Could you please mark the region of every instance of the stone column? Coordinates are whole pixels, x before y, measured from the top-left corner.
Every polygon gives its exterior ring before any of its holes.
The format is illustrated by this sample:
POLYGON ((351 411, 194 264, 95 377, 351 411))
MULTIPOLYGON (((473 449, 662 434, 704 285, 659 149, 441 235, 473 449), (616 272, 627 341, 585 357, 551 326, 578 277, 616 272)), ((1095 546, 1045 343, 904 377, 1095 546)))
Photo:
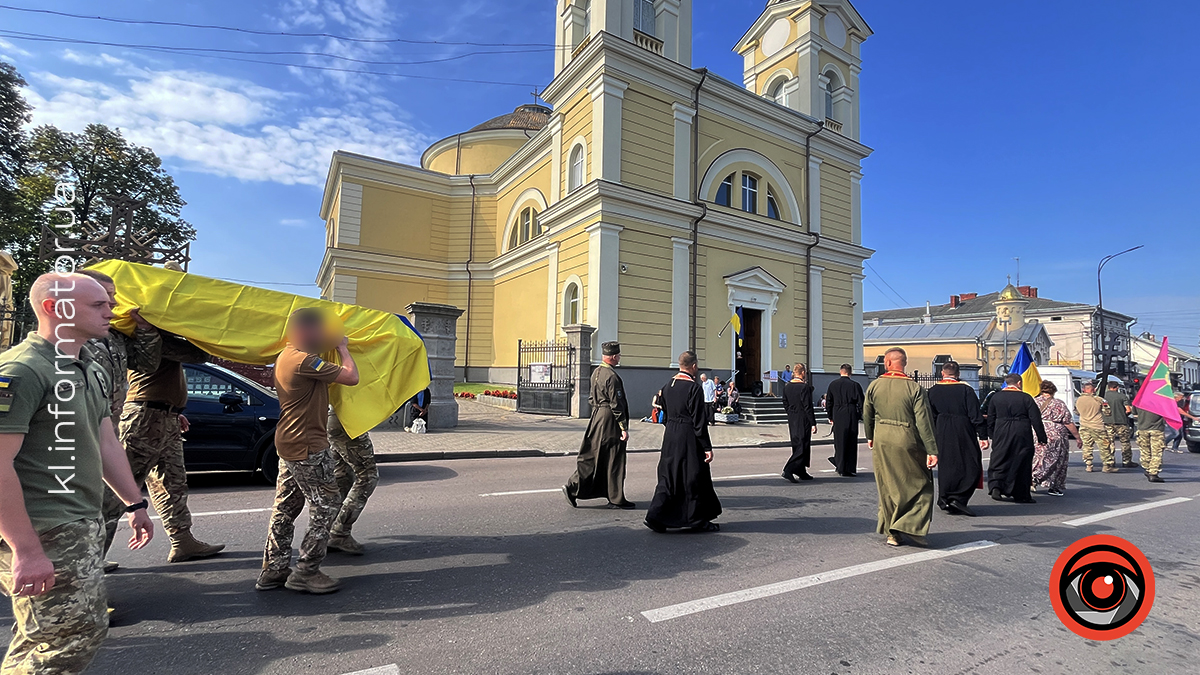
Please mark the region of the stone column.
POLYGON ((459 413, 457 401, 454 397, 454 391, 457 321, 464 311, 454 306, 426 303, 412 303, 405 308, 412 323, 423 337, 427 349, 432 381, 430 387, 432 398, 428 427, 433 428, 453 428, 457 426, 459 413))
POLYGON ((590 418, 590 378, 592 370, 591 356, 592 352, 592 337, 596 330, 593 326, 581 324, 576 324, 565 327, 569 345, 574 346, 576 351, 575 370, 571 376, 574 383, 574 390, 571 398, 570 415, 576 418, 590 418))

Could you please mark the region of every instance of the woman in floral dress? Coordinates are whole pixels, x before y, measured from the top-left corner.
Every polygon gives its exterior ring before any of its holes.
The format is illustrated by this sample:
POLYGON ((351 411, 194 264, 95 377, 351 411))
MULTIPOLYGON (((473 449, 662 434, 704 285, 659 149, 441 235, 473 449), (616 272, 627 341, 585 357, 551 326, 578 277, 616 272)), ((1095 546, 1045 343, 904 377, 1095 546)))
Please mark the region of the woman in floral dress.
POLYGON ((1069 456, 1069 432, 1074 435, 1081 448, 1083 443, 1079 440, 1079 433, 1073 422, 1072 416, 1065 403, 1054 397, 1058 389, 1053 382, 1046 380, 1041 383, 1040 395, 1035 399, 1042 416, 1047 437, 1047 444, 1036 444, 1033 462, 1033 488, 1047 488, 1050 496, 1063 496, 1065 488, 1069 456))

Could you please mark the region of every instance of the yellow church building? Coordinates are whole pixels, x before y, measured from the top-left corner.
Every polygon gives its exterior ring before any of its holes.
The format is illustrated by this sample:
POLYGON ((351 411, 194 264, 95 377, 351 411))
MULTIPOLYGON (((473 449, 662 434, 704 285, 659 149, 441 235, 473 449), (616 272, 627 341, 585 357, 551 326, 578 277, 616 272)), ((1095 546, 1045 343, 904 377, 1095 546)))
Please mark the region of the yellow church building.
POLYGON ((666 380, 682 351, 694 347, 704 367, 724 377, 740 363, 744 389, 788 363, 807 362, 818 374, 818 389, 845 361, 863 369, 862 266, 874 251, 862 246, 860 164, 872 151, 859 141, 860 48, 872 31, 848 0, 774 0, 733 48, 744 57, 744 79, 739 85, 692 65, 692 0, 558 0, 555 77, 542 96, 547 105, 526 105, 431 145, 418 167, 339 151, 333 155, 321 208, 328 243, 317 279, 324 298, 399 313, 412 301, 460 307, 456 363, 460 379, 511 384, 516 380, 518 341, 560 340, 572 323, 595 327, 593 361, 599 361, 599 343, 618 339, 623 345, 622 374, 635 404, 666 380), (742 352, 726 322, 740 306, 744 317, 742 352))

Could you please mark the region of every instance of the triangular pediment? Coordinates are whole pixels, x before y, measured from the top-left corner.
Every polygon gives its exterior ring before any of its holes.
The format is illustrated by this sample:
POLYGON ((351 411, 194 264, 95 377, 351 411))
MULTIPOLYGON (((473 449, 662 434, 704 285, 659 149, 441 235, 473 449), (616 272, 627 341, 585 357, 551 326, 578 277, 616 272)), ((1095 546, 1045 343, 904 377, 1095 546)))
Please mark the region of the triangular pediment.
POLYGON ((810 0, 772 0, 764 11, 733 48, 733 52, 741 54, 754 42, 760 39, 777 18, 787 16, 812 4, 816 4, 827 13, 836 13, 841 17, 847 28, 860 33, 864 39, 874 34, 871 28, 848 0, 825 0, 815 3, 810 0))
POLYGON ((724 277, 726 287, 764 291, 777 294, 786 289, 786 285, 759 265, 724 277))

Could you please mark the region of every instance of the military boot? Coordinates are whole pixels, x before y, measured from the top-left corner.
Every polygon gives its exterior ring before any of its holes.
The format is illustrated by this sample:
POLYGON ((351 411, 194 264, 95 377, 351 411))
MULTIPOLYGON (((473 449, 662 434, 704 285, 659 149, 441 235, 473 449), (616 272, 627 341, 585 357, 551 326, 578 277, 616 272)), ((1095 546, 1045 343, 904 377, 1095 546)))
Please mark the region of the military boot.
POLYGON ((216 555, 224 549, 225 545, 212 545, 199 541, 191 534, 190 529, 171 535, 171 548, 167 559, 168 563, 184 562, 189 560, 206 558, 216 555))
POLYGON ((365 547, 350 535, 347 534, 343 535, 331 535, 328 541, 327 546, 328 550, 332 551, 361 556, 365 553, 365 547))
POLYGON ((265 591, 279 588, 284 586, 292 571, 289 567, 281 570, 276 570, 264 569, 261 573, 255 585, 256 590, 265 591))
POLYGON ((286 581, 285 587, 290 590, 314 594, 327 594, 337 591, 341 585, 339 581, 330 577, 319 570, 305 573, 298 570, 291 573, 286 581))

